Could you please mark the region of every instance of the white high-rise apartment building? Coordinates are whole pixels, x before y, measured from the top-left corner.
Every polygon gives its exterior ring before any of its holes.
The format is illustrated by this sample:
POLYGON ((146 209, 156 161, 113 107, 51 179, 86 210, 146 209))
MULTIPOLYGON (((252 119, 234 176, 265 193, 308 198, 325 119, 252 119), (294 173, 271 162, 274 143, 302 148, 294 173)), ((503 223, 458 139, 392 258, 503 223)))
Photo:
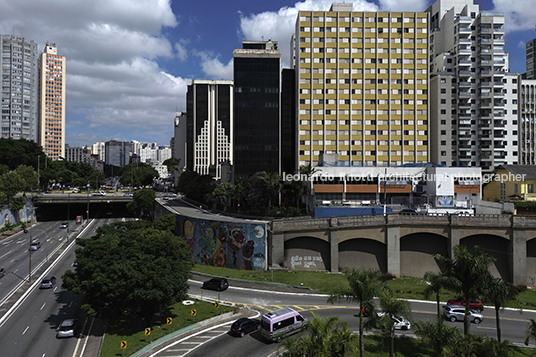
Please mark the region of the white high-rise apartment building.
POLYGON ((65 96, 66 92, 65 88, 66 80, 66 58, 57 54, 57 48, 55 43, 47 43, 38 63, 39 69, 39 124, 38 141, 44 151, 51 159, 56 160, 66 157, 65 150, 65 111, 66 105, 65 96))
POLYGON ((432 104, 430 114, 430 144, 431 162, 445 164, 449 166, 474 166, 481 167, 484 174, 503 164, 516 164, 518 151, 517 126, 517 110, 512 107, 516 100, 517 90, 516 76, 508 75, 508 55, 504 52, 505 40, 503 13, 480 12, 478 4, 473 4, 472 0, 438 0, 426 10, 430 13, 430 48, 431 98, 432 104))
POLYGON ((519 165, 536 165, 536 157, 535 153, 536 145, 536 79, 521 79, 519 85, 519 131, 519 165))
POLYGON ((0 130, 2 138, 9 138, 18 139, 23 138, 37 142, 38 119, 37 115, 38 109, 38 92, 37 45, 34 41, 29 40, 22 37, 10 35, 0 35, 0 47, 1 51, 0 62, 0 66, 2 73, 2 85, 1 100, 2 104, 1 125, 0 130))
POLYGON ((316 166, 322 154, 338 154, 339 165, 383 167, 428 161, 428 12, 354 12, 351 4, 333 4, 329 11, 299 11, 292 43, 297 92, 297 113, 298 123, 297 166, 309 165, 316 166))
POLYGON ((105 160, 105 143, 103 142, 96 142, 96 143, 92 145, 92 154, 98 156, 98 160, 104 162, 105 160))

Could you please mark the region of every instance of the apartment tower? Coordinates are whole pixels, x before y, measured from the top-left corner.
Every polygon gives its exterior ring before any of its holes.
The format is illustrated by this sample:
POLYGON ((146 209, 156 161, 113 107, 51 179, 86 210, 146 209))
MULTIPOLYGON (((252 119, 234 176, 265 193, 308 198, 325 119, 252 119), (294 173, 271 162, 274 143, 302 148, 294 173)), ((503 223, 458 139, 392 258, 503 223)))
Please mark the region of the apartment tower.
POLYGON ((443 163, 449 166, 472 166, 481 167, 483 173, 489 173, 501 164, 517 164, 517 119, 517 89, 517 76, 507 75, 508 67, 508 56, 504 51, 504 17, 503 13, 479 12, 479 5, 473 4, 472 0, 438 0, 427 9, 430 15, 430 47, 431 99, 434 104, 430 113, 430 143, 431 163, 443 163), (508 106, 516 104, 509 111, 508 106))
POLYGON ((279 173, 281 169, 280 164, 280 128, 281 108, 280 99, 281 55, 276 41, 243 41, 242 48, 233 50, 234 72, 233 76, 235 93, 234 100, 234 167, 235 178, 247 178, 259 171, 274 172, 279 173))
POLYGON ((519 129, 520 133, 519 138, 520 143, 519 148, 519 165, 536 165, 536 157, 535 153, 536 145, 536 79, 521 79, 519 85, 519 129))
POLYGON ((222 163, 233 163, 233 121, 234 117, 233 108, 233 82, 228 80, 194 80, 188 83, 187 97, 186 128, 186 167, 202 175, 210 175, 217 179, 221 178, 222 163))
POLYGON ((528 79, 536 79, 536 61, 535 63, 536 57, 536 38, 531 40, 526 43, 526 72, 524 76, 528 79))
POLYGON ((297 158, 298 166, 318 164, 321 154, 337 154, 339 162, 335 164, 360 167, 391 166, 428 161, 428 12, 352 12, 352 4, 333 4, 329 11, 300 11, 294 37, 294 56, 296 75, 299 126, 297 158))
POLYGON ((37 46, 35 42, 18 36, 6 35, 0 35, 0 44, 1 48, 0 67, 2 71, 2 86, 1 99, 2 103, 1 130, 1 138, 7 138, 18 139, 23 138, 37 142, 37 128, 38 96, 37 89, 38 83, 37 54, 37 46))
POLYGON ((39 59, 39 122, 38 141, 47 155, 54 160, 65 158, 65 110, 66 104, 65 100, 66 68, 66 58, 57 54, 57 47, 55 43, 47 43, 44 50, 39 59))

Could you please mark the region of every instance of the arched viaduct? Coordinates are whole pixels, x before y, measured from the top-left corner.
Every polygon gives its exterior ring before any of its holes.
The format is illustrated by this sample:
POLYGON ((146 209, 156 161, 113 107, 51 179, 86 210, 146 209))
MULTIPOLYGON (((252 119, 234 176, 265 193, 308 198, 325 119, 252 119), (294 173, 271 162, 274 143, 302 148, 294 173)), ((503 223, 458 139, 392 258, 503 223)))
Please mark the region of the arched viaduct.
POLYGON ((458 244, 469 246, 479 246, 497 259, 492 268, 494 274, 514 283, 536 285, 536 217, 504 215, 452 216, 441 216, 389 214, 384 216, 335 217, 323 219, 303 218, 281 219, 272 221, 269 237, 269 260, 273 265, 296 269, 340 271, 347 267, 360 267, 373 268, 399 276, 408 276, 421 277, 428 271, 438 272, 439 269, 433 257, 437 253, 452 257, 453 247, 458 244))

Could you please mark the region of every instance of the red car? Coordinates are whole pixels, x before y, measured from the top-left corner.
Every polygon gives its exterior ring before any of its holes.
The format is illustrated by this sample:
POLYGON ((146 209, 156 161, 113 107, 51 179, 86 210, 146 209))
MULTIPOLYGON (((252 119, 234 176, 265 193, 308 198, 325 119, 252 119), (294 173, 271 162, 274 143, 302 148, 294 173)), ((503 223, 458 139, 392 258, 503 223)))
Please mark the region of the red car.
MULTIPOLYGON (((473 299, 469 300, 469 307, 471 310, 475 310, 478 312, 480 312, 484 310, 484 306, 480 300, 471 300, 473 299)), ((464 297, 460 297, 460 298, 448 300, 447 303, 449 305, 460 305, 465 306, 466 302, 466 300, 464 297)))

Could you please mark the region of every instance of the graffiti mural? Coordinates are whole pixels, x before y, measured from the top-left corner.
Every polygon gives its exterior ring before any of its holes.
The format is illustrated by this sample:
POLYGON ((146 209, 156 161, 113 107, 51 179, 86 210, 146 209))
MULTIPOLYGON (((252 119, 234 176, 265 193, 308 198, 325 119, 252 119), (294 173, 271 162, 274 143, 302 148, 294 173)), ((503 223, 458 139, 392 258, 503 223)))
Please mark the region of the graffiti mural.
POLYGON ((200 264, 238 269, 253 270, 266 270, 266 223, 249 223, 206 220, 181 216, 177 216, 178 234, 184 236, 196 262, 200 264))

